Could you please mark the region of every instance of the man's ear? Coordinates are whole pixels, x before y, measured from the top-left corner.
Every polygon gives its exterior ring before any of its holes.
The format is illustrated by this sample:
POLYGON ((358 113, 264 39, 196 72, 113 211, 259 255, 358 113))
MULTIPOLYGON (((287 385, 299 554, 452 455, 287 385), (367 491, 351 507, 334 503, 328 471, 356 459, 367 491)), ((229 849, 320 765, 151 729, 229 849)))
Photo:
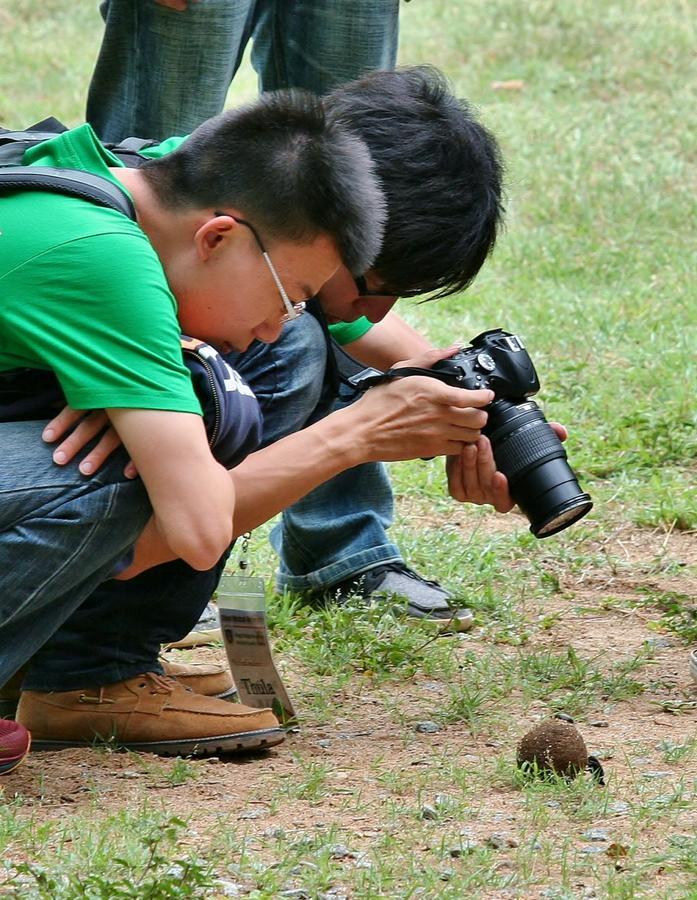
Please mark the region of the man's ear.
POLYGON ((220 214, 207 219, 196 231, 194 235, 194 242, 199 256, 202 261, 207 261, 223 247, 228 239, 233 236, 238 227, 238 223, 232 216, 220 214))

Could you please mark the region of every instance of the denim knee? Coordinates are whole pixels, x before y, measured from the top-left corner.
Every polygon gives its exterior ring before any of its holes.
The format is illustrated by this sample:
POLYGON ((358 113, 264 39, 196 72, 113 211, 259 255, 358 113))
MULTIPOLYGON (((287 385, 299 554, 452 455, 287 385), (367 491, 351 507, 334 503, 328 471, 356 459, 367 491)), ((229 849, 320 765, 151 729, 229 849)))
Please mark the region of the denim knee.
POLYGON ((327 395, 325 376, 327 361, 327 344, 321 327, 314 317, 306 314, 297 320, 286 325, 278 341, 273 344, 254 343, 246 352, 226 354, 226 360, 246 380, 258 399, 264 418, 263 447, 288 434, 293 433, 329 412, 332 398, 327 395))

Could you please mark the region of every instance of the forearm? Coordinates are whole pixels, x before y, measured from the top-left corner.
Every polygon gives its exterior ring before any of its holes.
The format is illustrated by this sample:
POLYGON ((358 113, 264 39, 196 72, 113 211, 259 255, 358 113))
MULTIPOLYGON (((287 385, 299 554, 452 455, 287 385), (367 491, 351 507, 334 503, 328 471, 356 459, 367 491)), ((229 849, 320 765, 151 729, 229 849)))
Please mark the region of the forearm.
POLYGON ((206 570, 215 564, 232 541, 232 522, 234 510, 234 491, 228 473, 211 456, 200 415, 155 410, 115 409, 108 412, 145 485, 153 509, 155 526, 175 557, 183 559, 196 570, 206 570))
POLYGON ((262 524, 303 497, 316 487, 343 471, 365 461, 366 453, 360 441, 353 442, 350 437, 350 421, 349 410, 341 410, 307 428, 250 455, 230 473, 234 486, 236 500, 233 530, 236 537, 262 524))
MULTIPOLYGON (((366 462, 393 461, 459 453, 463 444, 477 440, 487 416, 480 408, 494 399, 491 390, 465 391, 426 377, 411 377, 373 388, 352 404, 337 411, 311 426, 251 455, 230 473, 236 496, 234 531, 235 537, 266 521, 342 471, 366 462)), ((429 367, 449 351, 431 351, 411 361, 413 365, 429 367)))
POLYGON ((345 345, 343 349, 355 358, 366 365, 382 370, 387 370, 396 363, 419 355, 425 351, 432 349, 433 345, 394 312, 390 312, 382 321, 376 324, 364 335, 356 340, 345 345))

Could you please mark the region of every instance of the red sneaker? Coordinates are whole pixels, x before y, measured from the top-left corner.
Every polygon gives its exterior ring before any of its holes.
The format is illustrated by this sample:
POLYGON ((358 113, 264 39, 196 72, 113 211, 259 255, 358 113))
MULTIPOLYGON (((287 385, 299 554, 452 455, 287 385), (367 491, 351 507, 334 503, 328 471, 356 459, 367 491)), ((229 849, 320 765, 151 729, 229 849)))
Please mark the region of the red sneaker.
POLYGON ((29 752, 31 741, 31 736, 28 730, 21 724, 12 720, 0 719, 0 775, 6 775, 19 765, 29 752))

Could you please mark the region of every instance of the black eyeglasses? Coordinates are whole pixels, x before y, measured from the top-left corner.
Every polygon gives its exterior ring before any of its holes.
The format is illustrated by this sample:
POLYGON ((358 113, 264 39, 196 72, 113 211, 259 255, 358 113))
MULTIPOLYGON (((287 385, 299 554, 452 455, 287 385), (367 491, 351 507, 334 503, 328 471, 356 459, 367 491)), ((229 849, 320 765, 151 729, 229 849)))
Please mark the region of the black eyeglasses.
POLYGON ((379 290, 372 290, 368 289, 366 280, 364 276, 355 276, 354 280, 359 297, 389 297, 410 298, 422 295, 425 291, 421 289, 415 289, 394 291, 387 287, 383 287, 379 290))
MULTIPOLYGON (((272 276, 283 302, 286 312, 280 319, 280 324, 285 324, 300 317, 305 310, 306 306, 306 301, 292 301, 287 294, 276 269, 272 262, 266 249, 256 229, 250 222, 234 216, 229 216, 237 222, 245 226, 251 231, 272 276)), ((215 216, 224 216, 230 214, 219 211, 215 211, 215 216)))

